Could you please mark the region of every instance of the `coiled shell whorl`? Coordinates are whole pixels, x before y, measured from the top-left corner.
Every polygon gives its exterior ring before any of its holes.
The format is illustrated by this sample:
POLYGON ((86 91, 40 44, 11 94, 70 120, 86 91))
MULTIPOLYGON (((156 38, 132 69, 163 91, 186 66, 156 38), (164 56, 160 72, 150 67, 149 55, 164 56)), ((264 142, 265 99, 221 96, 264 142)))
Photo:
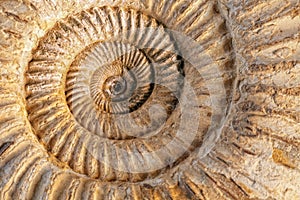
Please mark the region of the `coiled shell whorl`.
POLYGON ((299 44, 299 1, 289 0, 285 2, 274 0, 270 3, 257 1, 214 0, 176 1, 171 0, 87 1, 25 1, 5 0, 0 2, 0 148, 0 199, 246 199, 257 198, 297 199, 300 178, 299 167, 299 44))

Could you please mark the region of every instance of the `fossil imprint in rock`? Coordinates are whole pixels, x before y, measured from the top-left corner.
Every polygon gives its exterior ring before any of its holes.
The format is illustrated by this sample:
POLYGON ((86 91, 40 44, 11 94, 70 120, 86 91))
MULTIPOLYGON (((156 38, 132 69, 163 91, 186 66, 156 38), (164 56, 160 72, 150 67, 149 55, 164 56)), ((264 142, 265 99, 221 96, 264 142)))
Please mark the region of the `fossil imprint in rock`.
POLYGON ((141 0, 117 1, 8 1, 0 1, 0 60, 1 66, 0 97, 0 199, 299 199, 300 177, 299 167, 300 161, 300 89, 299 0, 261 2, 256 0, 246 1, 224 0, 167 1, 141 0))

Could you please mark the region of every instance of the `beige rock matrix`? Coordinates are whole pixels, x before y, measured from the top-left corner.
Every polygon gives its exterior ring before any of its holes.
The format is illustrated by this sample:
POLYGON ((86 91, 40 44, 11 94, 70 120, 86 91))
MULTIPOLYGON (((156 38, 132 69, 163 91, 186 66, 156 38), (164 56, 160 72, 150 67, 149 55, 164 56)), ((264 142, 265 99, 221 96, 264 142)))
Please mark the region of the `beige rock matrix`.
POLYGON ((300 6, 299 0, 239 0, 38 0, 0 0, 0 200, 33 199, 172 199, 176 200, 195 199, 213 200, 230 199, 276 199, 300 200, 300 6))

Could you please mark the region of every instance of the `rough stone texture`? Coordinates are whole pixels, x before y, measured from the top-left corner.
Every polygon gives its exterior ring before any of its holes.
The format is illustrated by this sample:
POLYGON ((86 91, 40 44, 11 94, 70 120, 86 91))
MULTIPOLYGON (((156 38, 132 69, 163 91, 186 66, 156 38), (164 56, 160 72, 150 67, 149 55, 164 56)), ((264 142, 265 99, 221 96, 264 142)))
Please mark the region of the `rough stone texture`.
POLYGON ((235 0, 160 0, 96 1, 22 0, 1 0, 0 5, 0 199, 183 199, 300 199, 300 44, 300 0, 241 1, 235 0), (130 111, 122 117, 111 112, 107 105, 112 106, 112 110, 123 111, 123 107, 113 107, 112 98, 102 94, 100 89, 108 78, 122 75, 126 69, 133 69, 136 85, 141 87, 130 101, 130 111), (132 47, 134 51, 121 57, 123 50, 132 47), (89 94, 91 85, 99 84, 99 88, 93 86, 94 96, 89 94), (155 74, 154 87, 150 84, 154 77, 150 74, 155 74), (94 72, 102 66, 104 70, 99 73, 94 72), (103 43, 96 50, 92 48, 103 43))

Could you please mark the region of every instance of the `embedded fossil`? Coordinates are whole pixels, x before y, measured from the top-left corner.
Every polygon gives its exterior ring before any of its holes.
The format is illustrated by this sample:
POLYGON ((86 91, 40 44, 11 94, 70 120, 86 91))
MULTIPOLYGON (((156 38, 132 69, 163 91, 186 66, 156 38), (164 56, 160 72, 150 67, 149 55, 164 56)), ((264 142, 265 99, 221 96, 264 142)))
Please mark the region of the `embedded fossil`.
POLYGON ((299 32, 300 26, 299 1, 295 0, 262 2, 258 1, 215 0, 176 1, 172 0, 84 1, 17 1, 5 0, 0 2, 0 56, 1 68, 0 97, 0 199, 268 199, 298 199, 300 184, 299 162, 300 154, 300 117, 300 60, 299 32))

